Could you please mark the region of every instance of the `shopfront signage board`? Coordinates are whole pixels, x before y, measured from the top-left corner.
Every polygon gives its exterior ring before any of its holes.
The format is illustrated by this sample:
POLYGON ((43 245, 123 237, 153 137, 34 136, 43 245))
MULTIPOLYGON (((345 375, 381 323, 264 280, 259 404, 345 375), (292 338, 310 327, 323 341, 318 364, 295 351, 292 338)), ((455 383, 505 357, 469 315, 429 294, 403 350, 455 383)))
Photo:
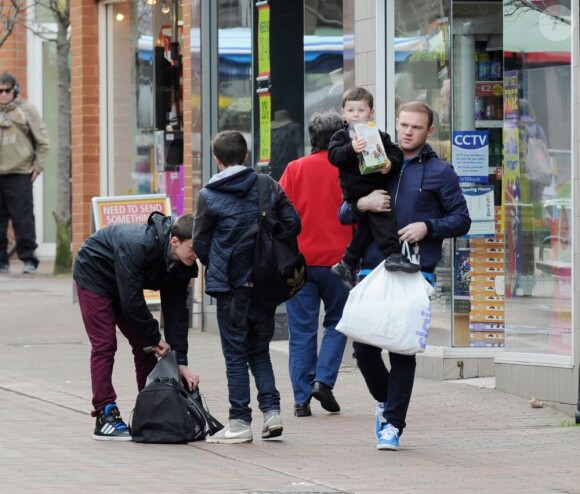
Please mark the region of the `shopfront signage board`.
POLYGON ((163 194, 151 194, 149 195, 133 195, 101 197, 94 197, 92 200, 94 225, 96 230, 110 225, 128 223, 146 224, 149 216, 153 211, 158 211, 166 215, 171 215, 170 198, 163 194))
POLYGON ((480 183, 488 183, 489 163, 489 131, 476 131, 471 130, 467 131, 453 131, 452 154, 452 162, 455 170, 461 182, 480 183))
MULTIPOLYGON (((171 209, 170 198, 163 194, 149 194, 147 195, 133 195, 101 197, 93 197, 92 202, 94 229, 95 231, 105 227, 117 224, 146 224, 151 212, 158 211, 166 215, 171 215, 171 209)), ((160 305, 160 296, 158 291, 144 290, 145 299, 148 305, 160 305)))

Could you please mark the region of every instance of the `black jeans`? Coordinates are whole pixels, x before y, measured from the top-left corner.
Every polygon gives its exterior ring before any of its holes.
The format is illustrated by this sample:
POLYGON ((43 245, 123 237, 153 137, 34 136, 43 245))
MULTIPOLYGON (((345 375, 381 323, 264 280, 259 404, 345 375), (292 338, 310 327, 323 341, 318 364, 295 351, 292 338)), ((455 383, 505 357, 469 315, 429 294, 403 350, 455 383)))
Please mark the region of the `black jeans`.
POLYGON ((392 212, 386 213, 376 213, 368 212, 360 222, 346 250, 344 257, 344 262, 351 267, 358 266, 368 247, 374 241, 378 245, 385 258, 392 254, 401 252, 401 248, 397 231, 394 214, 392 212))
POLYGON ((35 220, 33 212, 33 202, 31 174, 7 174, 0 176, 0 264, 8 264, 7 248, 8 244, 7 232, 9 220, 12 221, 17 247, 18 258, 24 262, 30 261, 38 266, 38 261, 34 253, 37 248, 35 226, 35 220))
POLYGON ((384 403, 384 416, 387 422, 398 428, 401 434, 406 425, 406 417, 411 397, 414 381, 416 362, 415 355, 404 355, 388 352, 392 370, 388 370, 383 360, 381 348, 358 342, 353 342, 353 347, 359 368, 364 378, 370 393, 376 401, 384 403))

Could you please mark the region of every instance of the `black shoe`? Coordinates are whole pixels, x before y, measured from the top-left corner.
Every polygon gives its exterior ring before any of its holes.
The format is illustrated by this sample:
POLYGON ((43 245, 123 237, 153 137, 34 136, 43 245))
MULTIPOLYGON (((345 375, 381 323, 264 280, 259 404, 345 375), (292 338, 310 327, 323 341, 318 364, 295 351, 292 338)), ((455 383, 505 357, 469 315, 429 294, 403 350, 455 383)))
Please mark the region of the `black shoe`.
POLYGON ((105 406, 103 410, 99 411, 97 415, 95 428, 93 438, 97 440, 126 441, 131 441, 132 439, 128 427, 122 419, 118 408, 116 404, 112 403, 105 406))
POLYGON ((9 264, 5 263, 0 263, 0 274, 6 274, 10 273, 10 268, 9 264))
POLYGON ((384 265, 386 270, 391 271, 402 271, 408 273, 414 273, 420 271, 420 265, 413 263, 407 258, 401 254, 390 254, 385 261, 384 265))
POLYGON ((356 269, 349 266, 342 259, 340 262, 331 267, 331 272, 339 277, 347 288, 351 290, 358 282, 356 269))
POLYGON ((297 417, 302 417, 311 416, 311 412, 310 405, 307 403, 304 403, 300 404, 295 404, 294 407, 294 415, 297 417))
POLYGON ((321 402, 321 406, 327 411, 332 413, 336 413, 340 412, 340 407, 333 395, 332 389, 324 383, 318 381, 314 383, 312 391, 312 396, 321 402))

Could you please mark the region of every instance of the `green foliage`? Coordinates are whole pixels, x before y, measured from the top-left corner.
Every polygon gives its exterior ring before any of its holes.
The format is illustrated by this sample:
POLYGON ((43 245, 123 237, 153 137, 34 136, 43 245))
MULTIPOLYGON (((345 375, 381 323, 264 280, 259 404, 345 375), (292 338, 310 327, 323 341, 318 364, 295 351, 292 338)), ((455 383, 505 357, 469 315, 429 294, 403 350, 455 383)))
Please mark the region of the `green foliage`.
POLYGON ((70 274, 72 271, 72 253, 71 249, 72 237, 72 232, 70 216, 69 219, 62 219, 53 211, 53 216, 55 220, 57 227, 56 255, 55 256, 53 274, 58 275, 70 274))
POLYGON ((435 61, 440 59, 440 55, 438 52, 434 51, 423 50, 419 50, 414 52, 409 59, 411 61, 431 61, 431 60, 435 61))
POLYGON ((580 427, 580 423, 576 423, 575 421, 571 420, 567 421, 564 421, 562 424, 562 426, 567 427, 580 427))

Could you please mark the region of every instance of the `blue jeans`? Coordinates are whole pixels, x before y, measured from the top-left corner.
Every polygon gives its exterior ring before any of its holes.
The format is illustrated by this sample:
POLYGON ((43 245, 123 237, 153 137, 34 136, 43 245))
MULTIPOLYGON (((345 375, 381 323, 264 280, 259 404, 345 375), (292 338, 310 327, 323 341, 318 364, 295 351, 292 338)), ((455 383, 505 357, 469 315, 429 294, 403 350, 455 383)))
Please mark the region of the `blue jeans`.
POLYGON ((338 277, 330 272, 329 267, 308 267, 307 277, 308 283, 293 298, 286 302, 286 306, 289 329, 289 371, 294 393, 295 404, 309 403, 313 382, 319 381, 333 388, 336 381, 347 339, 342 333, 336 331, 335 327, 342 316, 342 311, 348 297, 348 291, 338 277), (317 339, 319 323, 319 315, 321 300, 323 301, 325 313, 323 324, 324 332, 317 357, 317 339))
POLYGON ((252 418, 250 404, 251 399, 249 373, 251 370, 258 392, 259 409, 264 412, 280 409, 280 394, 276 388, 274 375, 269 352, 269 345, 274 333, 275 325, 275 310, 262 307, 251 300, 252 288, 241 287, 234 292, 225 293, 217 297, 217 317, 223 353, 225 359, 228 390, 230 404, 229 419, 240 419, 251 424, 252 418))

